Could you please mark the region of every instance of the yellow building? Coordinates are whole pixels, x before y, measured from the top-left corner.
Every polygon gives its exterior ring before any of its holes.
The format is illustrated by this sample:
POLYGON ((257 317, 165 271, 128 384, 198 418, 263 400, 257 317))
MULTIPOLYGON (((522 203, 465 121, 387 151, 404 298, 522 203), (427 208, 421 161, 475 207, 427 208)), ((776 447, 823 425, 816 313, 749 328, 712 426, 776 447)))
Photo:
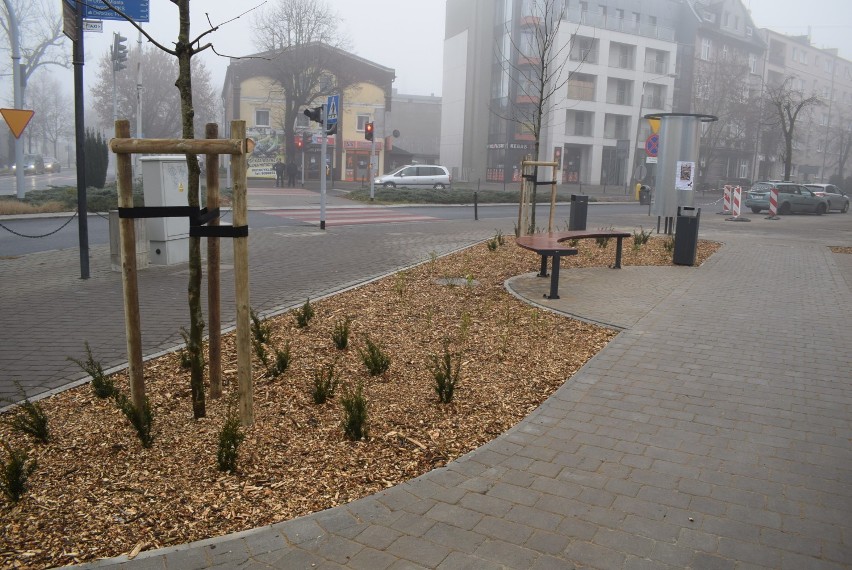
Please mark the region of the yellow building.
POLYGON ((254 151, 249 157, 249 178, 275 178, 273 164, 279 159, 286 164, 291 161, 304 169, 305 179, 317 179, 322 158, 320 154, 321 134, 318 123, 312 123, 302 111, 324 104, 330 95, 340 94, 336 130, 327 137, 328 157, 332 180, 356 181, 369 179, 369 170, 371 142, 365 139, 366 123, 374 123, 374 138, 377 172, 383 172, 386 141, 393 139, 384 127, 390 123, 392 85, 395 75, 393 70, 324 44, 315 43, 281 52, 266 52, 231 60, 222 91, 226 125, 237 119, 245 120, 249 136, 257 142, 254 151))

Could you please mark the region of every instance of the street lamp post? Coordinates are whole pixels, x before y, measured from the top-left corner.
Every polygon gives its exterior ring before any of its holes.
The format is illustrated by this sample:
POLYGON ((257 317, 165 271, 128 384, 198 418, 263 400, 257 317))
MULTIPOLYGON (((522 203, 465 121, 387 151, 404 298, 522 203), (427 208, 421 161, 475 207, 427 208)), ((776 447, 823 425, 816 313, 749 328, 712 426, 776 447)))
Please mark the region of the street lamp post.
POLYGON ((643 111, 644 105, 645 89, 648 83, 657 79, 666 78, 674 78, 675 74, 669 73, 653 77, 642 82, 639 112, 636 122, 636 126, 634 142, 632 146, 633 158, 627 163, 632 165, 632 170, 630 178, 634 187, 637 180, 636 172, 638 165, 638 158, 639 154, 637 148, 639 145, 639 135, 643 111))

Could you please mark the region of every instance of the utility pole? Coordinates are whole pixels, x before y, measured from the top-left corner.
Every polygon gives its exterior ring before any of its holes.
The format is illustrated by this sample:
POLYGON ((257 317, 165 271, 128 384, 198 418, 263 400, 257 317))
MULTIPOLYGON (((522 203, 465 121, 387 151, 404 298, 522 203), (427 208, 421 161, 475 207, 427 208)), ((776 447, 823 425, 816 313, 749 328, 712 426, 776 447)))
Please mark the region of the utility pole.
MULTIPOLYGON (((21 66, 20 39, 17 18, 10 0, 3 0, 9 17, 9 29, 12 48, 13 85, 14 109, 23 109, 23 70, 21 66)), ((17 136, 15 142, 15 153, 16 195, 18 199, 24 199, 25 195, 23 154, 23 141, 17 136)))
POLYGON ((90 275, 89 262, 88 219, 88 212, 86 188, 85 165, 84 134, 85 125, 84 120, 84 103, 83 80, 84 52, 83 9, 84 5, 82 0, 76 0, 75 7, 75 37, 73 43, 74 89, 75 97, 75 122, 76 156, 78 227, 78 235, 80 255, 81 279, 88 279, 90 275))
MULTIPOLYGON (((141 93, 142 89, 141 78, 142 41, 142 33, 139 31, 137 42, 137 59, 136 82, 136 138, 140 139, 143 138, 142 127, 142 118, 141 113, 142 109, 141 104, 141 93)), ((135 168, 138 176, 139 174, 139 164, 140 154, 134 154, 136 165, 135 163, 135 168)))

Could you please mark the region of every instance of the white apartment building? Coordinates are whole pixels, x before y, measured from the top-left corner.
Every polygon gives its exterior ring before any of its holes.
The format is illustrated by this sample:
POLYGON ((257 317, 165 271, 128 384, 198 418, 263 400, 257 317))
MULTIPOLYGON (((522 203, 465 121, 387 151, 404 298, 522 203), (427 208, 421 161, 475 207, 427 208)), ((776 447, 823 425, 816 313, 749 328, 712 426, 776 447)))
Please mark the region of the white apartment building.
MULTIPOLYGON (((787 36, 764 28, 761 33, 768 45, 765 63, 765 81, 767 86, 776 86, 789 79, 794 90, 804 97, 816 95, 821 102, 803 111, 795 126, 791 179, 802 182, 828 182, 831 176, 839 174, 847 178, 852 170, 852 162, 841 173, 841 154, 849 155, 849 142, 852 135, 852 61, 839 57, 837 49, 820 49, 812 46, 807 36, 787 36)), ((767 129, 762 135, 759 159, 759 171, 762 178, 779 178, 783 176, 783 142, 777 129, 767 129)))
MULTIPOLYGON (((540 138, 540 159, 560 162, 558 180, 570 184, 628 184, 637 157, 645 157, 644 144, 650 133, 647 121, 640 119, 641 114, 671 111, 678 44, 675 40, 675 25, 683 9, 679 0, 616 0, 603 4, 566 0, 555 52, 564 56, 564 71, 571 78, 547 105, 540 138)), ((444 57, 441 162, 451 168, 456 179, 496 182, 517 182, 521 157, 533 153, 533 136, 514 122, 505 118, 506 109, 532 103, 519 87, 519 80, 505 71, 526 64, 519 52, 495 47, 519 43, 540 7, 534 0, 448 0, 444 57), (508 66, 498 60, 500 54, 514 53, 515 60, 508 66)))

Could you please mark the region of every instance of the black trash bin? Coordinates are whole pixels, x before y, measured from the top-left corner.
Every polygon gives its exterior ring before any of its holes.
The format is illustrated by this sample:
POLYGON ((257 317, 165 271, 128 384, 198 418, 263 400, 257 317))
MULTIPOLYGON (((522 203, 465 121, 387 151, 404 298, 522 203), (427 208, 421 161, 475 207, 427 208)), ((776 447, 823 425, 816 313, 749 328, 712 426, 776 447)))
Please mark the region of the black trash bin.
POLYGON ((588 201, 588 196, 584 195, 573 195, 572 193, 570 200, 570 206, 568 230, 586 230, 588 201))
POLYGON ((640 205, 650 205, 651 201, 651 188, 645 185, 641 185, 639 192, 639 201, 640 205))
POLYGON ((688 207, 678 207, 677 213, 673 259, 673 264, 694 266, 697 252, 698 231, 700 215, 700 208, 688 207))

